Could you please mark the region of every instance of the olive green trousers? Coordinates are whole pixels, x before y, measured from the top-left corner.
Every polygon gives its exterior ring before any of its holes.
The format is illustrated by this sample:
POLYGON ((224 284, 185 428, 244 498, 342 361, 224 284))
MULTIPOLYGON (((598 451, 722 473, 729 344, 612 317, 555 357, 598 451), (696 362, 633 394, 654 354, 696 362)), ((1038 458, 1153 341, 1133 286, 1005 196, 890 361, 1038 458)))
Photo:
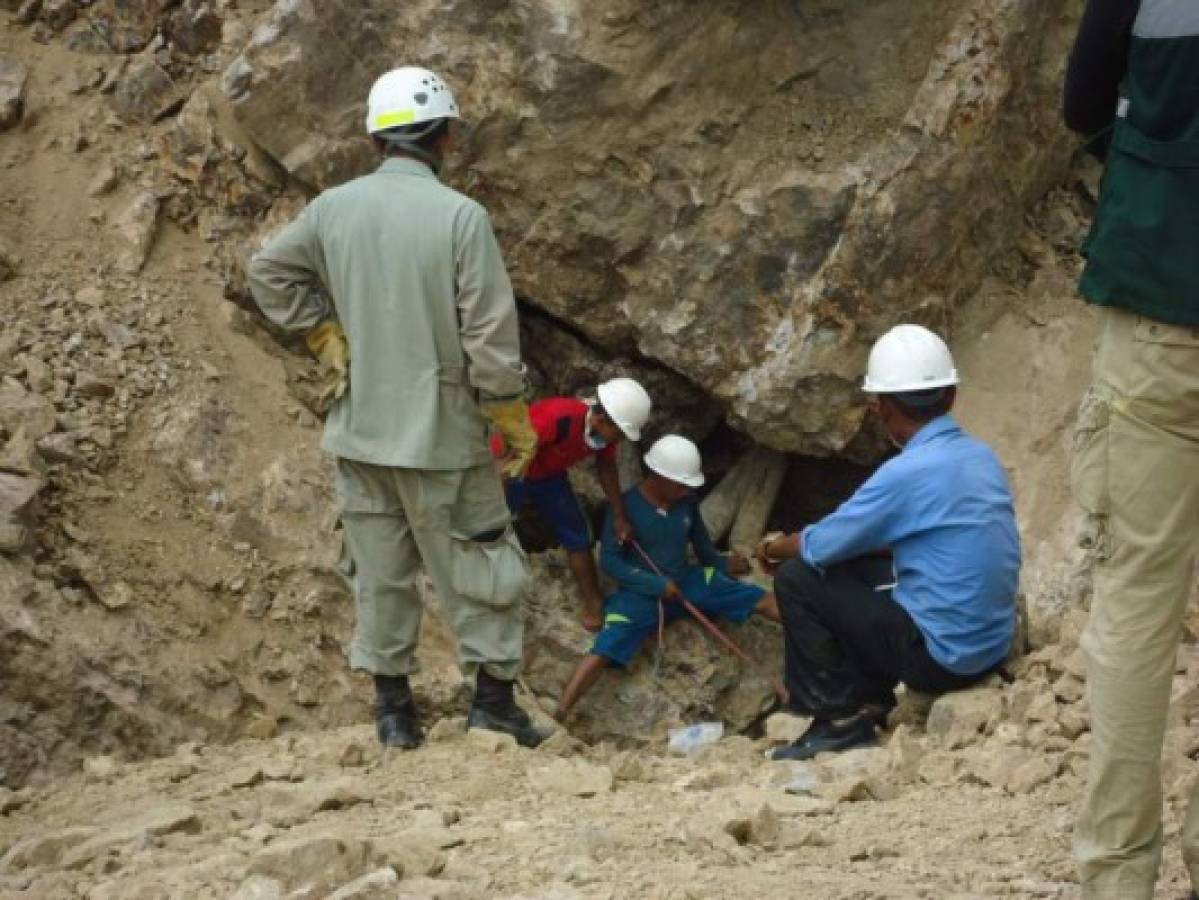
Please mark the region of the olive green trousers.
POLYGON ((423 612, 418 580, 422 567, 430 576, 443 618, 458 639, 458 666, 469 679, 482 667, 496 678, 515 679, 522 660, 523 623, 520 600, 529 578, 527 561, 513 531, 499 478, 490 464, 459 470, 425 470, 383 467, 339 458, 337 484, 356 613, 350 656, 351 667, 382 675, 406 675, 416 670, 415 654, 423 612))

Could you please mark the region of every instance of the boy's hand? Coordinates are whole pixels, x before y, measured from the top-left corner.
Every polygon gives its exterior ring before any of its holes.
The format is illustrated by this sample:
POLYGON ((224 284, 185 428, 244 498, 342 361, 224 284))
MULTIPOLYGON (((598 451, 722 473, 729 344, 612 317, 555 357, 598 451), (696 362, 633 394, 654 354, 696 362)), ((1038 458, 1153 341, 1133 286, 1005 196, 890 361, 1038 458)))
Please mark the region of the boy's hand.
POLYGON ((614 513, 613 522, 615 537, 619 545, 625 545, 635 538, 635 531, 625 515, 621 513, 614 513))
POLYGON ((729 555, 727 559, 728 569, 730 575, 739 576, 748 574, 750 571, 750 565, 748 559, 739 551, 734 550, 729 555))
POLYGON ((668 581, 662 595, 662 599, 667 602, 681 602, 683 598, 682 594, 676 583, 672 581, 668 581))

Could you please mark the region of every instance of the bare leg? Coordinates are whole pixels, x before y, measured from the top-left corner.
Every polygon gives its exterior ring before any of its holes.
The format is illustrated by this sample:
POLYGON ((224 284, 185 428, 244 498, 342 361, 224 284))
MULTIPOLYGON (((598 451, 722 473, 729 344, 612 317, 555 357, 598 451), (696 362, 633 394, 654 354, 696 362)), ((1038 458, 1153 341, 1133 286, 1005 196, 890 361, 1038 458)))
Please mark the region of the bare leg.
POLYGON ((553 718, 560 722, 563 721, 575 704, 594 684, 603 670, 610 664, 605 657, 594 654, 587 654, 579 664, 563 691, 553 718))
POLYGON ((583 610, 580 618, 584 628, 591 632, 598 632, 602 626, 601 618, 603 601, 598 582, 598 573, 594 557, 590 549, 581 551, 568 552, 567 556, 570 567, 578 585, 583 601, 583 610))
POLYGON ((780 622, 781 618, 778 606, 776 595, 772 592, 767 592, 761 599, 755 608, 755 612, 773 621, 780 622))

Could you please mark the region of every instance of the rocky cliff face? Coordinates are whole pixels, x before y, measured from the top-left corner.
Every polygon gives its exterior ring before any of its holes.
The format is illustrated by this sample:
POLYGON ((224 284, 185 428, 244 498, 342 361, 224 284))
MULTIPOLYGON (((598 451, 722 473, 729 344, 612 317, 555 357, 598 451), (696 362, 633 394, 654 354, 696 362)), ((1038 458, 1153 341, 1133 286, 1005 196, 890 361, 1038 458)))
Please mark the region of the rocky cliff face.
MULTIPOLYGON (((1033 199, 1061 174, 1066 144, 1056 121, 1056 91, 1068 21, 1060 0, 888 0, 867 4, 837 2, 583 3, 548 0, 515 3, 415 2, 398 9, 382 0, 280 0, 259 23, 239 56, 224 72, 222 87, 248 137, 293 176, 315 191, 369 170, 374 154, 362 135, 365 96, 374 76, 399 62, 418 62, 445 72, 470 123, 448 180, 482 200, 493 214, 518 291, 527 301, 606 353, 652 360, 676 374, 682 398, 665 391, 667 409, 698 387, 738 429, 774 448, 814 455, 850 454, 864 413, 856 386, 870 341, 899 320, 920 320, 944 329, 956 304, 982 277, 1033 199)), ((552 351, 552 343, 533 340, 526 349, 533 361, 552 351)), ((714 422, 704 416, 688 429, 699 439, 714 422)))

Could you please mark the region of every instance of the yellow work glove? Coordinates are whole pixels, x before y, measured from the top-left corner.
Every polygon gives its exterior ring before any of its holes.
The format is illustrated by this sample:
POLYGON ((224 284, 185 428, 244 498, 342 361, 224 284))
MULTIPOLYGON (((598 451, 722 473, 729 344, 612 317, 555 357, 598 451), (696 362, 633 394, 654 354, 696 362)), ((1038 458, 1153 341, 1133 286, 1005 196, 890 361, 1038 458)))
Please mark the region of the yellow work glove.
POLYGON ((326 411, 345 394, 349 384, 349 346, 339 322, 327 319, 306 335, 305 340, 307 346, 320 361, 326 370, 321 385, 318 401, 321 413, 326 411))
POLYGON ((503 438, 506 453, 501 471, 505 477, 517 479, 522 478, 535 457, 538 447, 538 439, 529 417, 528 406, 522 398, 507 401, 486 403, 482 404, 482 411, 503 438))

